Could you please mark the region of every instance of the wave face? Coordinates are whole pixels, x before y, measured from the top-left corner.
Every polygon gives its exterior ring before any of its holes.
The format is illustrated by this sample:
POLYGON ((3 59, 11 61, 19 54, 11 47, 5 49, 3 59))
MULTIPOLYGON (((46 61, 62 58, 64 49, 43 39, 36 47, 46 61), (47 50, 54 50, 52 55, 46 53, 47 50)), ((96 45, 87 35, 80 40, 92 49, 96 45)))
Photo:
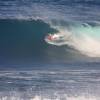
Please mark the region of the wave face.
POLYGON ((1 64, 5 63, 9 63, 9 59, 14 60, 13 62, 17 61, 22 62, 28 62, 32 61, 37 62, 37 61, 60 62, 58 61, 64 62, 69 61, 90 60, 95 60, 99 59, 100 55, 100 34, 99 36, 100 28, 100 18, 99 9, 100 1, 98 0, 45 0, 33 0, 35 1, 29 0, 1 0, 0 3, 0 49, 0 54, 1 64), (68 37, 64 43, 59 43, 61 44, 58 48, 58 46, 51 45, 45 42, 44 40, 45 36, 49 34, 50 33, 56 33, 65 34, 67 38, 68 37), (22 61, 20 60, 25 59, 22 61))

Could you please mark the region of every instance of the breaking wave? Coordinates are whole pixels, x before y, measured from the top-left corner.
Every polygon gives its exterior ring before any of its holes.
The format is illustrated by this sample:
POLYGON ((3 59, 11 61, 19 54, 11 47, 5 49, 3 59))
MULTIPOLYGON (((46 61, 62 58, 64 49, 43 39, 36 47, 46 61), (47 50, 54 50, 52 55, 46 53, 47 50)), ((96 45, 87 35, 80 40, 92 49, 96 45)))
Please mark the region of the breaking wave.
POLYGON ((0 34, 0 46, 1 47, 0 52, 1 56, 0 57, 2 59, 0 63, 5 63, 5 60, 8 64, 10 57, 12 60, 15 56, 16 60, 14 61, 17 61, 20 57, 20 59, 24 58, 28 60, 29 61, 41 61, 42 59, 47 60, 52 62, 59 61, 73 61, 77 59, 79 62, 80 58, 85 59, 84 57, 91 59, 94 57, 96 58, 100 57, 100 34, 99 36, 100 28, 100 14, 96 12, 99 12, 99 2, 98 0, 94 1, 95 0, 91 1, 85 0, 86 1, 80 0, 66 0, 58 0, 60 1, 54 0, 46 0, 48 1, 41 0, 37 0, 33 1, 29 0, 17 0, 11 1, 13 0, 6 1, 8 0, 0 1, 0 34), (57 33, 64 34, 66 37, 66 41, 59 43, 52 45, 47 44, 44 40, 45 36, 46 36, 50 33, 57 33), (59 47, 53 45, 57 45, 59 44, 59 47), (93 6, 93 2, 95 2, 94 4, 93 6))

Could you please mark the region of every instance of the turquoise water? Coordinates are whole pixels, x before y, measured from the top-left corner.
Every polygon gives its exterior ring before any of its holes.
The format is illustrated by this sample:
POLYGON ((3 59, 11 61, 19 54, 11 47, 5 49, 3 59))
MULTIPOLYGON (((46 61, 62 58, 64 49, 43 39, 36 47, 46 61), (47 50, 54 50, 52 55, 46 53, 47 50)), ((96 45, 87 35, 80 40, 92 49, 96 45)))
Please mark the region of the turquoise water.
POLYGON ((82 25, 81 23, 77 24, 76 25, 74 24, 74 25, 72 25, 71 29, 72 29, 73 33, 76 33, 77 37, 78 35, 81 36, 83 34, 83 35, 87 35, 88 36, 96 39, 100 39, 100 34, 99 33, 100 33, 100 25, 98 23, 91 23, 90 25, 89 23, 83 23, 82 25), (92 25, 93 24, 93 25, 92 25))

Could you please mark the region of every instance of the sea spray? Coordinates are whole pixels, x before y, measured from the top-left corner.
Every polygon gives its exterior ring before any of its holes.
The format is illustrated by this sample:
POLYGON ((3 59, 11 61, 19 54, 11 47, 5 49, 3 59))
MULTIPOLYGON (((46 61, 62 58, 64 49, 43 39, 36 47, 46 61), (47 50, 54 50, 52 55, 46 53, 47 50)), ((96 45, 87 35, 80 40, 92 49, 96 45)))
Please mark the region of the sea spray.
POLYGON ((65 20, 66 24, 58 23, 54 24, 54 25, 52 24, 50 25, 59 31, 60 32, 56 33, 56 34, 60 35, 58 34, 63 34, 65 38, 64 37, 64 42, 58 43, 53 43, 51 44, 61 46, 64 45, 68 45, 72 47, 73 49, 77 50, 81 53, 90 57, 100 57, 100 34, 99 36, 100 30, 100 25, 96 25, 95 23, 95 25, 86 23, 84 24, 85 23, 74 22, 70 23, 72 22, 66 22, 65 20))

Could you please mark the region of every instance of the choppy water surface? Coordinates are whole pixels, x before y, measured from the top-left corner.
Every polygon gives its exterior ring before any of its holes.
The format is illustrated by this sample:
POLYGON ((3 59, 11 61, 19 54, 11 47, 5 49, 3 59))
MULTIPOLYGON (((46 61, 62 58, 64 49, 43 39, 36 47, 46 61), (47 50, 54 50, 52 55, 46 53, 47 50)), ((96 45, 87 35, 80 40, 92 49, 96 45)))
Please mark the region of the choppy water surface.
POLYGON ((70 69, 64 68, 63 69, 59 68, 56 69, 54 68, 50 69, 44 69, 36 70, 38 69, 25 71, 21 70, 5 71, 0 71, 0 100, 99 100, 100 96, 100 70, 92 68, 93 69, 84 69, 86 68, 80 69, 74 69, 68 68, 70 69))

